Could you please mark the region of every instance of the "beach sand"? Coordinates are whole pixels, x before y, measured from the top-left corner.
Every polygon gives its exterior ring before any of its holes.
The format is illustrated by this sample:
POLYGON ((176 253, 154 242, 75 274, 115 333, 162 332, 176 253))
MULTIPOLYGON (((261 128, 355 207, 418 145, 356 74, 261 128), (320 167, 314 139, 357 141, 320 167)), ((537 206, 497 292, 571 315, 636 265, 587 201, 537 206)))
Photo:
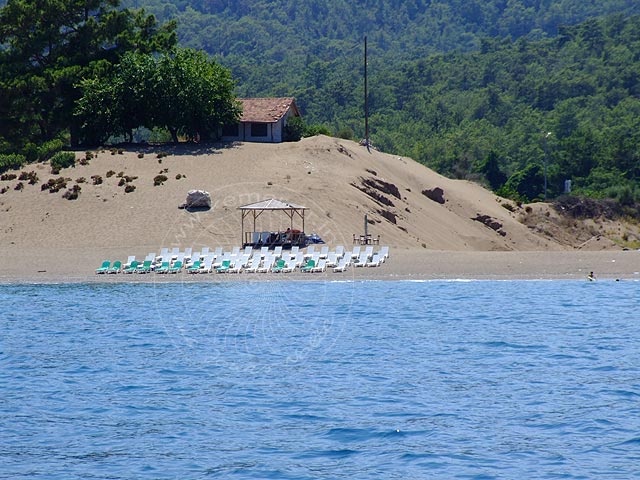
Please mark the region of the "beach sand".
MULTIPOLYGON (((222 281, 227 275, 132 275, 95 276, 94 271, 104 260, 125 260, 131 254, 142 260, 150 251, 159 254, 162 247, 199 250, 202 246, 231 248, 242 244, 242 230, 253 231, 253 218, 242 219, 238 207, 271 198, 306 206, 305 233, 316 233, 332 246, 351 247, 353 236, 363 234, 365 217, 369 234, 391 249, 391 258, 380 268, 357 268, 342 274, 235 275, 235 279, 323 279, 566 278, 584 279, 590 270, 602 278, 636 278, 640 267, 640 251, 624 251, 601 233, 604 225, 594 226, 586 238, 572 238, 568 230, 551 232, 544 223, 523 223, 528 208, 498 197, 475 183, 445 178, 411 159, 368 150, 351 141, 319 136, 293 143, 273 144, 184 145, 155 147, 135 146, 119 151, 95 150, 90 162, 52 174, 49 164, 28 165, 19 173, 33 171, 39 179, 33 186, 16 178, 0 182, 0 282, 167 281, 222 281), (213 209, 193 213, 179 209, 191 189, 204 189, 212 195, 213 209), (42 184, 62 176, 68 185, 58 192, 49 192, 42 184), (82 188, 78 200, 65 200, 63 193, 74 186, 82 188), (166 177, 160 185, 153 184, 159 174, 166 177), (126 194, 125 185, 133 185, 135 190, 126 194)), ((261 232, 303 227, 299 218, 267 212, 258 217, 255 228, 261 232)), ((540 203, 533 210, 539 219, 551 218, 540 203)))
POLYGON ((475 252, 391 249, 389 259, 379 267, 353 267, 343 273, 328 272, 308 274, 299 273, 235 274, 194 274, 180 273, 175 275, 139 274, 96 275, 94 271, 102 262, 87 262, 86 258, 123 258, 120 248, 107 249, 77 248, 57 249, 54 255, 49 249, 32 249, 27 256, 17 248, 0 248, 0 254, 4 260, 0 283, 114 282, 211 282, 309 280, 331 281, 342 280, 428 280, 451 279, 506 280, 562 279, 569 280, 584 280, 592 270, 598 280, 640 280, 640 251, 579 251, 475 252), (20 262, 6 262, 6 258, 20 258, 20 262))

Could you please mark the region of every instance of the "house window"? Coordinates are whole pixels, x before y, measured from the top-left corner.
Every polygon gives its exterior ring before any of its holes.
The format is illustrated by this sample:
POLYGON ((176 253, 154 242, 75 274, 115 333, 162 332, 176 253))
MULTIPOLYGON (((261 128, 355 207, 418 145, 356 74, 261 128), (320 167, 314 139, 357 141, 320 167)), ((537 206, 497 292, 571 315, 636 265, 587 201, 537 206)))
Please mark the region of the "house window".
POLYGON ((224 125, 222 129, 222 136, 229 137, 238 137, 239 135, 239 124, 233 124, 229 125, 224 125))
POLYGON ((251 136, 254 137, 266 137, 267 135, 267 124, 265 123, 252 123, 251 126, 251 136))

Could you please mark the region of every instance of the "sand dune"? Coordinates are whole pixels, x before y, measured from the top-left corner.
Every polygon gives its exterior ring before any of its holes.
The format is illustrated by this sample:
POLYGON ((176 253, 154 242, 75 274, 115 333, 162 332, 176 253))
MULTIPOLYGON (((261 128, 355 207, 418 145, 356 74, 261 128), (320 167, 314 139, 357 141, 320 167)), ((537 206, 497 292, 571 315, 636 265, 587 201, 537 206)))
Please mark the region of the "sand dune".
MULTIPOLYGON (((448 179, 409 159, 371 151, 351 141, 318 136, 295 143, 271 144, 248 143, 207 147, 192 146, 138 147, 114 155, 109 150, 97 151, 88 164, 62 170, 59 175, 52 175, 48 163, 30 166, 22 170, 37 172, 38 182, 16 191, 17 179, 0 182, 0 188, 7 190, 0 197, 2 271, 18 275, 21 269, 65 271, 60 261, 66 261, 69 272, 80 273, 93 270, 104 258, 123 258, 131 254, 141 256, 164 247, 232 246, 241 244, 241 217, 238 206, 272 198, 308 206, 305 224, 306 233, 316 233, 332 245, 351 245, 353 235, 363 234, 365 214, 369 221, 368 232, 397 251, 415 252, 562 251, 568 248, 534 232, 518 221, 518 213, 509 210, 507 201, 471 182, 448 179), (207 190, 212 195, 213 209, 203 212, 188 212, 178 208, 191 188, 207 190), (71 179, 64 190, 54 193, 43 191, 41 185, 58 176, 71 179), (75 184, 81 187, 79 199, 67 200, 61 194, 75 184), (430 198, 423 191, 441 189, 444 204, 430 198), (121 176, 128 177, 135 190, 126 194, 121 176), (154 177, 162 174, 168 178, 161 186, 154 186, 154 177), (102 183, 93 186, 91 176, 102 176, 102 183), (167 156, 158 159, 158 152, 166 152, 167 156), (30 258, 39 260, 27 266, 30 258)), ((258 230, 274 230, 290 226, 287 216, 264 213, 258 220, 258 230)))

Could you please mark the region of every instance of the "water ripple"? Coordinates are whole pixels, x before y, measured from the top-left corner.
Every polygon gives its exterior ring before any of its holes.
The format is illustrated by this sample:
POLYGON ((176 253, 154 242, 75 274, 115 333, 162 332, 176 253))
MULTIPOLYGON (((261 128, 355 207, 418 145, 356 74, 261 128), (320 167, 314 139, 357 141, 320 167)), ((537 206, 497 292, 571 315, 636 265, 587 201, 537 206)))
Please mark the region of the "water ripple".
POLYGON ((4 313, 0 320, 0 479, 89 479, 258 478, 262 479, 469 478, 475 479, 640 478, 640 364, 637 283, 605 282, 587 286, 579 282, 289 282, 137 285, 0 285, 4 313))

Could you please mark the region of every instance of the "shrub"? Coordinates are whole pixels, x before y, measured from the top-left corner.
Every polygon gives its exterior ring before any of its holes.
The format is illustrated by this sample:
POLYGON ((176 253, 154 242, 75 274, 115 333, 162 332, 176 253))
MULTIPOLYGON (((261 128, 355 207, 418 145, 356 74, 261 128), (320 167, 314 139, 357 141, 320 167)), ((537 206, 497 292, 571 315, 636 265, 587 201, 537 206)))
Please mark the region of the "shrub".
POLYGON ((349 127, 345 127, 341 129, 336 133, 336 137, 348 140, 353 140, 354 138, 354 134, 353 130, 349 127))
POLYGON ((115 175, 116 172, 112 170, 110 170, 106 173, 106 177, 109 178, 114 175, 115 175))
POLYGON ((18 179, 24 181, 28 180, 29 184, 32 185, 36 184, 38 181, 38 177, 36 172, 34 171, 29 171, 31 172, 22 171, 18 179))
POLYGON ((93 157, 93 153, 89 151, 88 151, 86 152, 85 153, 85 157, 81 158, 79 161, 80 165, 88 165, 90 161, 93 157))
POLYGON ((180 180, 182 177, 182 175, 181 174, 177 174, 175 178, 176 180, 180 180))
POLYGON ((160 159, 164 158, 164 157, 168 156, 168 153, 166 152, 160 152, 157 154, 157 158, 160 159))
POLYGON ((81 183, 85 183, 86 181, 85 177, 79 177, 76 181, 76 183, 80 184, 81 183))
POLYGON ((93 182, 93 185, 99 185, 103 183, 103 180, 101 176, 99 175, 93 175, 91 178, 93 182))
POLYGON ((68 190, 63 194, 63 198, 64 198, 68 200, 73 200, 77 199, 80 193, 81 189, 82 188, 78 185, 74 185, 73 187, 68 190))
POLYGON ((0 172, 4 172, 11 169, 18 169, 22 167, 26 163, 26 159, 23 155, 13 154, 0 154, 0 172))
POLYGON ((17 175, 12 173, 5 173, 0 176, 0 180, 4 181, 8 181, 13 180, 17 178, 17 175))
MULTIPOLYGON (((42 162, 49 159, 53 159, 57 153, 63 153, 60 151, 64 148, 65 144, 62 140, 58 139, 55 139, 45 142, 37 148, 37 159, 42 162)), ((74 162, 75 160, 75 154, 74 156, 74 162)))
POLYGON ((65 152, 58 152, 51 158, 50 162, 52 169, 52 173, 58 172, 64 168, 75 167, 75 153, 71 152, 63 151, 65 152))
POLYGON ((144 158, 144 153, 141 152, 137 154, 137 157, 141 159, 142 158, 144 158))
POLYGON ((67 179, 63 177, 60 177, 56 179, 49 179, 47 183, 44 183, 41 187, 41 191, 47 190, 51 193, 55 193, 62 189, 66 188, 67 182, 71 179, 67 179))
POLYGON ((135 191, 136 188, 135 185, 129 184, 127 184, 124 189, 125 193, 130 193, 134 191, 135 191))
POLYGON ((164 175, 156 175, 158 176, 154 177, 154 186, 159 186, 163 184, 164 182, 168 180, 168 177, 164 175))
POLYGON ((122 177, 118 183, 118 186, 124 186, 126 184, 126 180, 123 178, 122 177))
POLYGON ((18 191, 22 191, 24 188, 24 184, 21 182, 19 182, 14 188, 14 190, 18 191))
POLYGON ((304 133, 305 129, 305 124, 302 118, 298 117, 292 117, 288 119, 288 120, 284 128, 284 140, 288 142, 292 142, 299 141, 302 137, 304 133))
POLYGON ((319 135, 324 135, 331 136, 331 132, 327 126, 321 125, 310 125, 306 127, 303 136, 308 137, 319 135))

